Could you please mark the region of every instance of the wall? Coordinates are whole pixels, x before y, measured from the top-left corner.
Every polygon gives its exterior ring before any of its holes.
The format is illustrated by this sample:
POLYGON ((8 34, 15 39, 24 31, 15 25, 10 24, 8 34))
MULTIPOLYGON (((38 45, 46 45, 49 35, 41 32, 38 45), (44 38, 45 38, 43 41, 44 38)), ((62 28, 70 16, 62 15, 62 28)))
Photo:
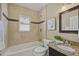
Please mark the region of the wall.
MULTIPOLYGON (((54 17, 56 20, 56 30, 51 31, 47 31, 47 38, 50 39, 54 39, 55 34, 56 35, 59 35, 66 39, 73 41, 79 42, 78 35, 77 34, 63 33, 59 33, 59 13, 73 7, 77 5, 79 5, 79 4, 76 4, 64 5, 63 8, 61 4, 56 4, 50 3, 52 4, 47 4, 47 19, 54 17)), ((46 7, 44 8, 40 11, 41 16, 42 17, 40 18, 45 20, 46 14, 45 16, 46 12, 45 11, 46 7)), ((46 31, 45 32, 42 28, 43 32, 44 34, 46 31)), ((41 38, 46 38, 44 36, 41 38)), ((44 26, 44 28, 45 28, 45 27, 44 26)))
MULTIPOLYGON (((57 20, 58 16, 58 12, 61 6, 59 5, 61 4, 47 4, 47 6, 45 6, 45 8, 44 8, 40 11, 41 19, 41 20, 45 20, 46 22, 46 14, 47 14, 47 19, 54 17, 56 17, 57 20), (47 9, 47 13, 46 13, 46 9, 47 9), (46 8, 46 7, 47 7, 48 8, 46 8)), ((57 30, 51 31, 47 31, 47 38, 52 39, 53 37, 52 36, 56 34, 58 34, 58 29, 57 30)), ((46 38, 46 23, 47 22, 43 23, 42 30, 42 35, 43 33, 42 38, 46 38)), ((57 27, 58 28, 58 24, 57 27)))
POLYGON ((43 8, 41 12, 40 10, 40 17, 41 15, 40 20, 44 20, 45 22, 41 24, 40 25, 41 33, 40 31, 40 36, 41 40, 45 38, 46 38, 46 8, 44 6, 44 10, 43 8))
MULTIPOLYGON (((29 42, 34 41, 40 40, 39 35, 39 25, 35 24, 32 24, 31 22, 31 27, 29 28, 31 28, 30 32, 19 32, 19 22, 17 22, 9 21, 8 28, 8 34, 9 32, 8 37, 8 46, 12 46, 15 45, 29 42)), ((19 15, 31 16, 32 20, 31 18, 31 21, 39 21, 39 13, 35 11, 28 8, 23 7, 15 4, 8 4, 8 14, 9 18, 15 19, 19 19, 19 15)))

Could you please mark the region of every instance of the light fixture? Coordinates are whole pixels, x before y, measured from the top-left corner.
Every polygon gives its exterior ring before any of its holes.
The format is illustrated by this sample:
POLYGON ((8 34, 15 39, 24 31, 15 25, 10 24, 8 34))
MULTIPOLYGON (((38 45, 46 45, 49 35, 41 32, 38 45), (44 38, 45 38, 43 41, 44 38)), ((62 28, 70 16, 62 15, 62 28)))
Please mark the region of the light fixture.
POLYGON ((62 11, 66 10, 66 5, 70 5, 74 3, 62 3, 64 4, 60 4, 62 5, 61 10, 62 11))

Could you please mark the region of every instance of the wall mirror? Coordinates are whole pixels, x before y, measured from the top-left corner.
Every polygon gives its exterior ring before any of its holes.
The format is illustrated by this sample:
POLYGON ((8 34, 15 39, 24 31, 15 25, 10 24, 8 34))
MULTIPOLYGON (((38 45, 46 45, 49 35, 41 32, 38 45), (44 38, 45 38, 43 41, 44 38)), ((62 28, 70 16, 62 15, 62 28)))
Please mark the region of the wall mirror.
POLYGON ((66 33, 78 33, 78 26, 79 20, 78 22, 79 18, 79 5, 77 6, 72 8, 60 13, 59 16, 59 32, 66 33))

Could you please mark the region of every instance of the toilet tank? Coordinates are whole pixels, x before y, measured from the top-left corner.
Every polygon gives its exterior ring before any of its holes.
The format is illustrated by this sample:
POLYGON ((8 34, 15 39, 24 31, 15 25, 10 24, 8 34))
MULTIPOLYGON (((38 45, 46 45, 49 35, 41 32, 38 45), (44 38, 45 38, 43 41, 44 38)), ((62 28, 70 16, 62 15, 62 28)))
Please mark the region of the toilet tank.
POLYGON ((43 41, 44 47, 48 48, 49 41, 50 42, 52 42, 52 40, 48 39, 44 39, 43 41))

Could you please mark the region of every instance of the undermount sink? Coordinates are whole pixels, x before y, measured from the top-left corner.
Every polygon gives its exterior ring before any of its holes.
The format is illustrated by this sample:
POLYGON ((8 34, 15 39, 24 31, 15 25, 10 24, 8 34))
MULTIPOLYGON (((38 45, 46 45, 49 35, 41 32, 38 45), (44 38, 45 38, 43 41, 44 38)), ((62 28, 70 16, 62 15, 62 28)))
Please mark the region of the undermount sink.
POLYGON ((71 47, 63 45, 57 45, 57 47, 63 50, 65 50, 71 52, 75 52, 75 49, 71 47))

